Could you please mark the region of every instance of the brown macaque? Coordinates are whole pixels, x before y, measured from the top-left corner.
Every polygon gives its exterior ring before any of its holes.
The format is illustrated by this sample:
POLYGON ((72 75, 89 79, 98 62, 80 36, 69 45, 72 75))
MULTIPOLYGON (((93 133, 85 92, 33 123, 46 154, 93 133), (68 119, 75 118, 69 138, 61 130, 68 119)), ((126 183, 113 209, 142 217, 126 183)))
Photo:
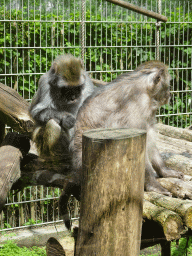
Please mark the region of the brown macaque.
POLYGON ((49 71, 40 78, 37 93, 33 98, 29 110, 30 114, 35 121, 36 125, 33 135, 33 139, 37 146, 40 155, 44 157, 51 155, 55 156, 57 155, 67 154, 70 139, 72 135, 77 113, 84 100, 93 92, 94 86, 90 79, 82 67, 82 61, 70 54, 66 54, 57 57, 53 62, 49 71))
POLYGON ((172 194, 161 186, 155 177, 170 177, 183 178, 183 174, 174 170, 168 169, 165 165, 156 146, 156 137, 155 128, 156 118, 155 116, 158 109, 160 107, 168 102, 170 95, 170 76, 166 65, 158 61, 150 61, 140 65, 137 69, 129 73, 120 75, 119 77, 98 91, 92 94, 81 107, 76 118, 75 133, 70 145, 73 157, 72 156, 74 174, 74 178, 66 185, 65 185, 63 193, 60 199, 60 204, 63 205, 63 215, 66 226, 70 227, 69 217, 66 208, 66 200, 68 193, 78 194, 78 190, 80 191, 82 164, 82 135, 85 130, 100 128, 136 128, 146 130, 147 132, 146 158, 145 187, 145 191, 153 191, 170 196, 172 194))

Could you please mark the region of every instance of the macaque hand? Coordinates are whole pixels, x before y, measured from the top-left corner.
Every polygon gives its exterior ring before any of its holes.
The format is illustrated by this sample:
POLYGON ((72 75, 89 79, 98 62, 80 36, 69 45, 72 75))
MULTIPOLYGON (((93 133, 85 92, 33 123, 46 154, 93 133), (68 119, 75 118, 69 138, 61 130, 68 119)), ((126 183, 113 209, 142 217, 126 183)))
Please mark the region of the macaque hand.
POLYGON ((65 129, 72 129, 70 128, 74 127, 76 119, 75 120, 74 116, 68 113, 66 113, 61 120, 61 126, 65 129))

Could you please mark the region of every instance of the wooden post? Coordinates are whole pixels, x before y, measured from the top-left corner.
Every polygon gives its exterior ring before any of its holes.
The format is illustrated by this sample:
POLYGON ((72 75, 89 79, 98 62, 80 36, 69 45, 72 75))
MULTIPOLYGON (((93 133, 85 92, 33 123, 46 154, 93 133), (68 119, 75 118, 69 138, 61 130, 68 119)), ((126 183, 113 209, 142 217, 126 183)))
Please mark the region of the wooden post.
POLYGON ((0 144, 1 144, 5 136, 5 125, 3 122, 2 123, 0 119, 0 144))
POLYGON ((169 241, 165 241, 161 242, 161 256, 171 256, 171 242, 169 241))
POLYGON ((77 239, 75 255, 106 255, 115 256, 120 255, 129 256, 134 256, 139 255, 140 249, 142 214, 143 202, 145 163, 146 132, 142 130, 130 129, 95 129, 97 130, 86 131, 83 135, 83 162, 82 185, 81 201, 80 220, 80 225, 77 239))

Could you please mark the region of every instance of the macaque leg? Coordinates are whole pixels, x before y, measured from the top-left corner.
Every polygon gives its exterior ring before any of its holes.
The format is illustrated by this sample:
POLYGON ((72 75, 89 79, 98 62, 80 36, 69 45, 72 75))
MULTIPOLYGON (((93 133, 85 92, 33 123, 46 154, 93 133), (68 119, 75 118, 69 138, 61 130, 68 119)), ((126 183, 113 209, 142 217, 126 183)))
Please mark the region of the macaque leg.
POLYGON ((145 171, 145 190, 149 192, 151 191, 155 192, 169 196, 171 196, 171 194, 167 189, 163 188, 160 184, 156 179, 155 177, 153 168, 149 160, 147 159, 146 158, 145 171))
POLYGON ((160 177, 172 177, 176 178, 183 179, 184 176, 183 173, 182 173, 178 171, 167 168, 162 158, 161 157, 159 152, 157 148, 154 148, 153 156, 152 161, 152 165, 155 170, 159 176, 160 177))
POLYGON ((148 130, 147 137, 147 150, 148 158, 149 156, 148 162, 150 162, 151 168, 153 168, 159 177, 173 177, 182 179, 183 177, 183 173, 167 168, 158 150, 155 143, 155 137, 157 136, 154 129, 152 128, 148 130))

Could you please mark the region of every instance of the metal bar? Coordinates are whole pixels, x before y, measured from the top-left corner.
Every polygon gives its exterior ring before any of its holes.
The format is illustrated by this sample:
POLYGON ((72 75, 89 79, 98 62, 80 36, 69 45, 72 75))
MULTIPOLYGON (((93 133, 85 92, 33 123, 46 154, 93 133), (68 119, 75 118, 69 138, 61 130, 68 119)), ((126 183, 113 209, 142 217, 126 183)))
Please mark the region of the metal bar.
MULTIPOLYGON (((160 60, 160 30, 161 22, 157 20, 156 27, 156 48, 157 46, 156 51, 156 59, 159 60, 160 60)), ((158 0, 158 11, 160 15, 161 13, 161 0, 158 0)))
MULTIPOLYGON (((0 19, 0 22, 4 22, 8 23, 12 22, 16 23, 19 22, 27 22, 31 23, 35 22, 42 23, 74 23, 78 23, 81 21, 77 20, 70 21, 64 20, 56 20, 52 21, 44 20, 32 20, 26 19, 28 20, 23 19, 17 20, 6 20, 0 19)), ((142 20, 144 21, 134 21, 134 25, 136 23, 141 24, 139 23, 146 24, 144 23, 150 24, 154 24, 157 22, 155 21, 148 21, 142 20)), ((185 20, 184 22, 172 21, 168 21, 167 24, 186 24, 185 20)), ((115 23, 118 23, 129 24, 133 22, 129 21, 123 20, 125 21, 120 20, 116 20, 115 23)), ((102 20, 98 23, 114 23, 114 21, 106 20, 102 20)), ((97 21, 91 20, 91 23, 97 23, 99 22, 97 21)), ((192 22, 191 21, 187 21, 187 24, 192 24, 192 22)), ((90 20, 84 21, 86 23, 90 23, 90 20)))
POLYGON ((85 52, 85 0, 82 0, 81 16, 81 58, 83 61, 83 66, 84 64, 85 58, 84 60, 85 52))
POLYGON ((147 16, 153 18, 157 19, 158 21, 167 22, 167 17, 164 16, 159 14, 152 11, 147 10, 145 9, 132 4, 121 0, 105 0, 107 1, 120 6, 125 8, 136 12, 147 16))

